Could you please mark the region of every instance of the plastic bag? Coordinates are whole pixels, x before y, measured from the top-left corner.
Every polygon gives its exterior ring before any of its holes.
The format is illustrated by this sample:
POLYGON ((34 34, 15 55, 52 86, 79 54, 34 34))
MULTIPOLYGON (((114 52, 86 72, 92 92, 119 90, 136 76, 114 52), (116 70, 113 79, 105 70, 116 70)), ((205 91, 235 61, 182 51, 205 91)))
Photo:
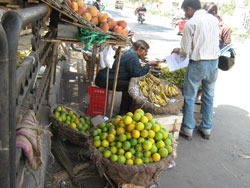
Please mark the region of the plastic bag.
POLYGON ((101 52, 100 53, 100 63, 101 69, 105 68, 107 67, 111 69, 113 65, 115 59, 114 58, 115 52, 110 45, 109 46, 105 46, 101 52))

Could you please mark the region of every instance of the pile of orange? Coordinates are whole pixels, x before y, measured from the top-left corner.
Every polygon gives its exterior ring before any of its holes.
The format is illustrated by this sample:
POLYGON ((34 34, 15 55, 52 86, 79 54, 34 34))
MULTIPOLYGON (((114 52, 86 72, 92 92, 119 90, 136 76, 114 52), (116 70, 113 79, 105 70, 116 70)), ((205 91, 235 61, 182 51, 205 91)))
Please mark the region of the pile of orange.
POLYGON ((134 113, 130 112, 123 116, 117 116, 111 122, 107 123, 100 123, 97 129, 92 131, 93 140, 93 144, 101 153, 102 151, 104 157, 111 160, 113 162, 117 162, 121 164, 132 165, 139 165, 143 163, 148 164, 148 163, 157 162, 166 157, 173 151, 172 146, 172 134, 159 123, 154 120, 152 114, 148 113, 144 113, 143 109, 137 109, 134 113))
POLYGON ((76 130, 83 132, 81 133, 89 134, 90 125, 91 125, 90 121, 90 117, 86 116, 82 117, 78 114, 74 112, 71 110, 67 110, 66 108, 59 106, 54 109, 53 114, 55 117, 59 119, 59 121, 64 123, 68 125, 76 130))

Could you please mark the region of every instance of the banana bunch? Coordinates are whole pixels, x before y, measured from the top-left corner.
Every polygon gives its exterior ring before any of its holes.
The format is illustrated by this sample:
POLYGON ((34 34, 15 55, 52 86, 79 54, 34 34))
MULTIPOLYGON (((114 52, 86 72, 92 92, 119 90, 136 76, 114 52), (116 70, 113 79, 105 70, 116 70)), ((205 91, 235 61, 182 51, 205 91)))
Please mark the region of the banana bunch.
POLYGON ((143 79, 138 82, 139 88, 139 92, 151 102, 161 106, 165 106, 167 105, 169 100, 167 96, 165 95, 164 91, 164 87, 161 83, 160 79, 157 78, 150 74, 147 74, 143 79))
POLYGON ((174 84, 170 85, 167 84, 165 87, 164 91, 166 96, 171 97, 175 96, 179 94, 179 90, 178 89, 174 84))
POLYGON ((22 51, 17 51, 17 60, 16 67, 19 68, 20 66, 24 61, 25 57, 29 55, 31 53, 32 49, 33 48, 30 48, 27 53, 26 53, 22 51))

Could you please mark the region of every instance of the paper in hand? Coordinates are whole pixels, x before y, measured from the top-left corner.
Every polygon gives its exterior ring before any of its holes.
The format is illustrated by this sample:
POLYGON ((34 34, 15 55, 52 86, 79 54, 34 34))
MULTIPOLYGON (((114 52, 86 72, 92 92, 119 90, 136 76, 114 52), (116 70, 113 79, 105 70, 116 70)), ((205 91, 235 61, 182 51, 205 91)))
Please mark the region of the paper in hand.
POLYGON ((189 60, 188 56, 183 60, 181 56, 179 54, 175 53, 172 54, 166 57, 167 64, 170 72, 183 68, 188 66, 189 60))

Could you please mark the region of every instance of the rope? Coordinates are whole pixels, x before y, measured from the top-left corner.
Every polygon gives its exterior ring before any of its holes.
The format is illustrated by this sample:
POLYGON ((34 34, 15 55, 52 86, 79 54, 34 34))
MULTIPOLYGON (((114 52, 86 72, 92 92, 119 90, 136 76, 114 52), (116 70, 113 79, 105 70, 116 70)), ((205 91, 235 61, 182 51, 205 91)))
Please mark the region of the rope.
POLYGON ((84 49, 85 51, 88 50, 91 45, 95 44, 99 44, 104 43, 107 38, 110 38, 110 36, 98 33, 98 32, 91 31, 81 28, 78 27, 78 32, 76 38, 80 41, 85 44, 84 49))

